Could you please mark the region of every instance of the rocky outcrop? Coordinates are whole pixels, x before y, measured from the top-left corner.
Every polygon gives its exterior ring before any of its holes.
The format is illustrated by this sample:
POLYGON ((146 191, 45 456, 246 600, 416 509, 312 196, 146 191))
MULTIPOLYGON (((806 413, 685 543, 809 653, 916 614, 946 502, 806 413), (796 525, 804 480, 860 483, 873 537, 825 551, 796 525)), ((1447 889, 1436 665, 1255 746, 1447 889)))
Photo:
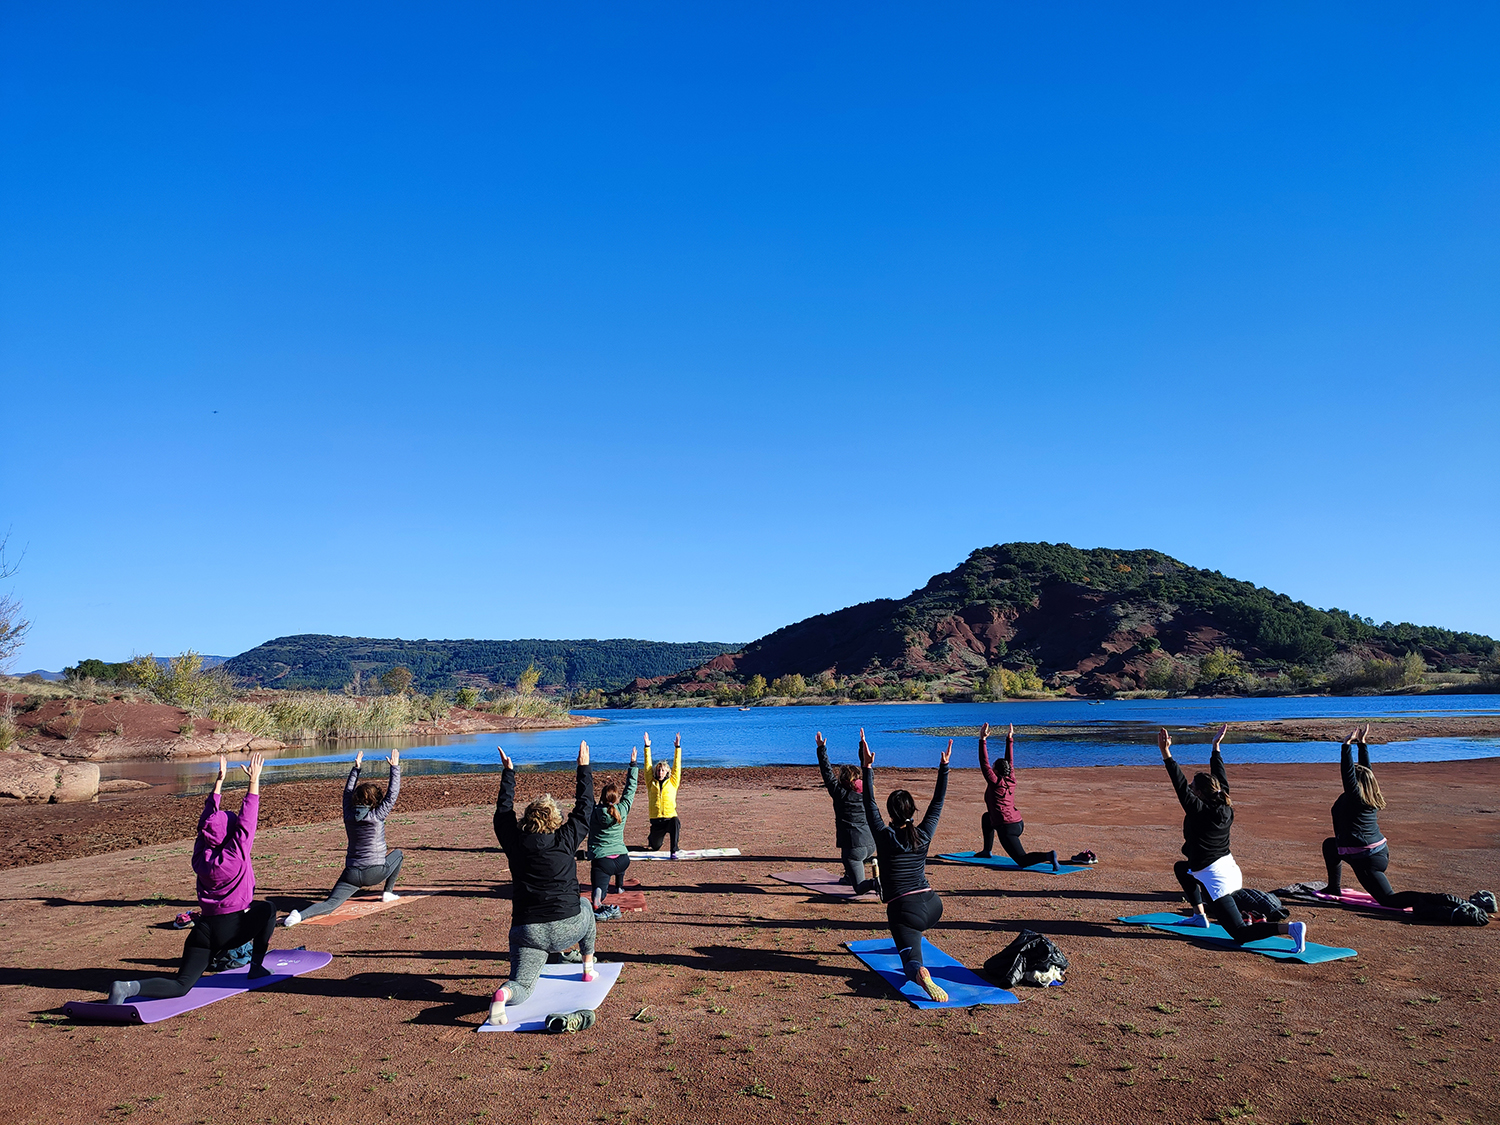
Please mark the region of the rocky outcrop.
POLYGON ((97 799, 100 773, 98 766, 90 763, 70 762, 31 753, 0 753, 0 796, 30 801, 55 803, 70 802, 89 802, 97 799))

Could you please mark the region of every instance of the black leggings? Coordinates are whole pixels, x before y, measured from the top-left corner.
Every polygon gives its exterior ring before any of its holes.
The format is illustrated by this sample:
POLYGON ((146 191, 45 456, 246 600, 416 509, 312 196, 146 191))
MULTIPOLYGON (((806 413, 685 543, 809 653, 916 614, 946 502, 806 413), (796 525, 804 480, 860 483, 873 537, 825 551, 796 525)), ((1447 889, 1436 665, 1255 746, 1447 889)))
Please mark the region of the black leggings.
POLYGON ((1382 848, 1375 852, 1352 856, 1339 856, 1337 838, 1327 838, 1323 843, 1323 853, 1328 876, 1327 893, 1337 895, 1341 889, 1341 863, 1347 863, 1354 872, 1360 884, 1379 904, 1395 909, 1416 908, 1426 896, 1423 892, 1410 891, 1397 893, 1393 889, 1385 873, 1389 862, 1389 848, 1382 848))
POLYGON ((678 850, 680 827, 680 819, 676 816, 669 818, 651 818, 647 849, 654 851, 659 849, 665 837, 670 835, 671 847, 671 852, 675 854, 678 850))
POLYGON ((1246 924, 1232 894, 1209 901, 1207 889, 1191 874, 1189 862, 1183 860, 1175 863, 1174 872, 1194 908, 1206 905, 1206 909, 1222 926, 1236 944, 1242 944, 1268 937, 1289 934, 1289 926, 1284 923, 1263 922, 1246 924))
POLYGON ((898 897, 887 904, 888 922, 897 952, 901 958, 907 979, 916 979, 918 969, 923 968, 922 945, 922 933, 938 923, 943 913, 942 899, 936 891, 931 889, 898 897))
POLYGON ((991 853, 997 831, 1004 851, 1021 868, 1052 862, 1051 853, 1026 851, 1019 840, 1024 831, 1024 821, 1009 822, 996 820, 988 811, 982 815, 981 824, 984 836, 984 853, 991 853))
POLYGON ((216 954, 252 941, 251 971, 261 969, 276 922, 276 909, 269 901, 254 901, 246 910, 221 915, 201 915, 186 938, 180 970, 175 978, 150 978, 141 981, 139 995, 144 998, 169 998, 184 996, 199 980, 216 954))
POLYGON ((601 904, 607 894, 610 881, 614 879, 618 891, 624 891, 624 873, 629 868, 631 861, 629 854, 623 854, 616 856, 602 857, 591 860, 591 880, 593 896, 592 904, 601 904))
POLYGON ((300 911, 300 918, 304 920, 332 912, 359 890, 381 884, 386 893, 392 892, 405 857, 399 848, 389 852, 383 864, 369 867, 359 868, 346 867, 327 898, 300 911))

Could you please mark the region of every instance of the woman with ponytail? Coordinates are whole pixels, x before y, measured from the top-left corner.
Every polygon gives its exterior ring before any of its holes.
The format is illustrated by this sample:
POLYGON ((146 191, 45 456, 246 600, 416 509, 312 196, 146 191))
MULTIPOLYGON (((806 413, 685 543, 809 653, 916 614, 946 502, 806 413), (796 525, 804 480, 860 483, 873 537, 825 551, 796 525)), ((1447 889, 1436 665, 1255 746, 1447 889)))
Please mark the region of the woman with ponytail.
POLYGON ((1209 773, 1197 772, 1191 784, 1170 752, 1171 740, 1166 728, 1160 728, 1158 744, 1168 773, 1184 812, 1182 852, 1186 859, 1175 864, 1174 871, 1195 911, 1193 922, 1205 928, 1209 926, 1208 907, 1236 945, 1280 934, 1292 937, 1298 954, 1306 950, 1306 922, 1246 924, 1233 896, 1243 887, 1242 873, 1230 850, 1230 836, 1234 813, 1220 745, 1229 727, 1225 723, 1213 740, 1209 773))
POLYGON ((592 905, 597 920, 612 920, 620 917, 619 906, 604 906, 612 878, 615 883, 615 893, 623 892, 625 873, 630 864, 630 856, 624 840, 625 823, 631 808, 638 782, 637 748, 633 747, 623 795, 615 782, 607 782, 602 788, 590 822, 588 852, 591 863, 592 905))
POLYGON ((925 868, 928 851, 937 828, 946 791, 952 739, 941 756, 937 782, 925 816, 920 823, 915 822, 916 804, 911 794, 902 788, 892 791, 885 804, 892 823, 885 824, 875 801, 873 770, 874 757, 861 728, 859 750, 862 772, 862 794, 867 822, 873 834, 881 876, 881 887, 893 940, 908 979, 917 982, 934 1001, 945 1002, 948 994, 933 980, 922 961, 922 934, 941 920, 942 900, 926 879, 925 868))

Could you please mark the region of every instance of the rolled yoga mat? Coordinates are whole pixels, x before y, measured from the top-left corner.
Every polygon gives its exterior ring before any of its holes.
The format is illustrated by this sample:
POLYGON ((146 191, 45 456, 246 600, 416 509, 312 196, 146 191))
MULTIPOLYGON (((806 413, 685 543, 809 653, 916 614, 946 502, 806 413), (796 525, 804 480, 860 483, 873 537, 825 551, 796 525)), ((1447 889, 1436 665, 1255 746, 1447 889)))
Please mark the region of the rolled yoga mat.
POLYGON ((487 1021, 475 1029, 480 1032, 544 1031, 547 1014, 566 1013, 581 1009, 598 1009, 619 978, 622 963, 597 964, 597 978, 591 982, 582 981, 582 966, 573 964, 546 965, 536 987, 526 1002, 506 1007, 507 1023, 503 1025, 491 1025, 487 1021))
MULTIPOLYGON (((709 848, 705 849, 685 849, 677 853, 677 860, 706 859, 736 857, 742 854, 738 848, 709 848)), ((657 860, 670 861, 672 857, 669 851, 649 851, 632 849, 628 852, 632 860, 657 860)))
POLYGON ((1007 856, 977 857, 974 852, 942 853, 938 858, 953 862, 988 867, 1005 870, 1018 870, 1030 873, 1053 874, 1067 874, 1092 870, 1095 865, 1071 865, 1060 862, 1057 871, 1053 871, 1049 863, 1043 863, 1024 868, 1020 867, 1007 856))
POLYGON ((1120 922, 1147 926, 1156 931, 1205 942, 1216 946, 1256 953, 1278 960, 1312 964, 1358 956, 1353 948, 1329 947, 1309 941, 1303 953, 1295 953, 1292 938, 1283 936, 1271 937, 1236 946, 1222 926, 1212 922, 1208 927, 1184 925, 1189 920, 1185 915, 1162 912, 1117 918, 1120 922))
POLYGON ((112 1022, 151 1024, 208 1005, 233 995, 275 984, 323 967, 332 962, 330 953, 298 949, 269 951, 264 961, 265 967, 271 970, 271 975, 251 981, 247 979, 248 966, 205 976, 185 995, 177 998, 145 999, 137 997, 122 1005, 75 1001, 68 1001, 63 1008, 72 1018, 112 1022))
POLYGON ((872 891, 856 895, 852 887, 838 882, 838 875, 819 868, 811 868, 775 873, 771 876, 780 881, 800 886, 819 894, 848 899, 853 902, 880 902, 879 895, 872 891))
POLYGON ((847 943, 847 948, 916 1007, 925 1009, 1020 1003, 1019 998, 1013 993, 989 984, 969 969, 933 945, 924 936, 922 940, 923 962, 934 981, 948 993, 949 999, 944 1002, 933 1001, 918 983, 908 980, 892 939, 887 937, 847 943))

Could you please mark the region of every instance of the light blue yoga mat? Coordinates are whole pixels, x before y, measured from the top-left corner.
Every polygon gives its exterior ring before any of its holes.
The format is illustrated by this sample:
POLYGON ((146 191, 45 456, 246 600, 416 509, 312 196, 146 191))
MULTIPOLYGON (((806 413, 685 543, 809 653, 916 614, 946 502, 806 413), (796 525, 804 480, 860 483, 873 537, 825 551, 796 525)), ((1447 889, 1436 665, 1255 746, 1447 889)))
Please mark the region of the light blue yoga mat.
POLYGON ((923 938, 923 961, 931 976, 948 994, 949 1000, 941 1003, 931 1000, 918 983, 907 980, 893 941, 889 937, 846 943, 848 949, 915 1006, 924 1009, 1020 1003, 1019 998, 1013 993, 989 984, 966 967, 923 938))
POLYGON ((1145 925, 1155 930, 1177 936, 1209 942, 1217 946, 1242 949, 1279 960, 1313 964, 1358 956, 1353 948, 1329 947, 1309 941, 1303 954, 1294 952, 1292 938, 1282 936, 1265 938, 1236 947, 1224 927, 1212 922, 1208 927, 1183 925, 1188 919, 1183 915, 1163 912, 1118 918, 1123 923, 1145 925))
POLYGON ((1032 873, 1053 874, 1066 874, 1092 870, 1092 865, 1072 865, 1060 863, 1057 872, 1052 871, 1050 864, 1044 863, 1025 868, 1021 868, 1007 856, 977 857, 974 852, 942 853, 938 858, 954 862, 1007 870, 1019 870, 1032 873))

